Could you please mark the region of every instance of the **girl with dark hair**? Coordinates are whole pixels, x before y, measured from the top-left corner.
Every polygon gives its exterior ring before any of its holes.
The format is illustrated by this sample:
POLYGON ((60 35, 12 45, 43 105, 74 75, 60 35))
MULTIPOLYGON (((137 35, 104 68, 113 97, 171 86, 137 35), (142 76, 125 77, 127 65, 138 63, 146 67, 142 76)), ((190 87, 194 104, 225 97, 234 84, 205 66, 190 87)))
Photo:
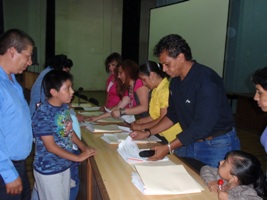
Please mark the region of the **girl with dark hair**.
MULTIPOLYGON (((149 105, 149 116, 138 120, 134 122, 131 126, 132 130, 140 133, 137 134, 147 134, 142 130, 147 130, 152 127, 156 124, 164 117, 167 112, 168 103, 169 95, 169 82, 167 78, 167 74, 162 71, 162 65, 153 61, 147 61, 146 63, 140 66, 139 71, 139 77, 143 82, 143 84, 151 90, 152 90, 151 97, 149 105)), ((169 142, 173 141, 177 137, 175 136, 183 130, 181 128, 178 122, 168 129, 160 133, 160 136, 164 136, 164 138, 169 142)))
POLYGON ((207 165, 201 168, 200 175, 207 185, 212 192, 218 192, 218 199, 223 200, 234 200, 238 199, 249 200, 257 200, 262 198, 264 191, 264 175, 259 160, 254 156, 250 154, 243 151, 235 150, 227 153, 224 160, 220 161, 218 168, 214 168, 207 165), (218 180, 222 179, 223 185, 219 188, 218 180))

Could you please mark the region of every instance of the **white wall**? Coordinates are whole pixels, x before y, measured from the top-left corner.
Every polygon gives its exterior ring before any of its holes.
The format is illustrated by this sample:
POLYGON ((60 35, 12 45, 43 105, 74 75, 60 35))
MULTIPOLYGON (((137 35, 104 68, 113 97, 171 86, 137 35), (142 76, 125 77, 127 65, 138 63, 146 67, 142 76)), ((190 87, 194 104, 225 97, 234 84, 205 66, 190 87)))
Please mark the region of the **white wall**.
POLYGON ((74 76, 74 88, 82 87, 86 90, 104 90, 107 76, 104 64, 105 59, 110 53, 115 51, 121 54, 122 16, 122 0, 100 0, 96 1, 80 0, 56 0, 56 54, 64 53, 74 62, 74 66, 71 72, 74 76))
POLYGON ((151 10, 150 21, 149 44, 149 59, 158 60, 153 55, 153 51, 154 47, 162 37, 171 34, 179 34, 186 40, 191 48, 193 59, 196 59, 200 63, 206 65, 215 70, 218 74, 222 76, 224 63, 224 56, 226 39, 228 12, 228 0, 192 0, 163 7, 157 8, 151 10))
POLYGON ((45 29, 46 1, 42 0, 25 0, 21 1, 15 0, 3 0, 4 20, 4 29, 7 30, 11 28, 17 28, 22 30, 29 34, 33 38, 38 49, 38 56, 37 54, 39 66, 33 66, 28 69, 38 72, 43 69, 43 65, 45 57, 45 29))
MULTIPOLYGON (((82 87, 86 90, 104 90, 107 76, 104 64, 105 59, 111 52, 115 51, 121 54, 122 22, 122 0, 99 0, 95 1, 81 0, 56 0, 56 23, 55 50, 56 54, 65 54, 74 61, 74 66, 71 72, 74 76, 74 88, 82 87)), ((23 30, 34 38, 38 51, 38 60, 39 66, 31 66, 28 70, 38 72, 43 69, 45 60, 45 46, 46 0, 3 0, 4 12, 4 25, 5 30, 12 28, 18 28, 23 30)))

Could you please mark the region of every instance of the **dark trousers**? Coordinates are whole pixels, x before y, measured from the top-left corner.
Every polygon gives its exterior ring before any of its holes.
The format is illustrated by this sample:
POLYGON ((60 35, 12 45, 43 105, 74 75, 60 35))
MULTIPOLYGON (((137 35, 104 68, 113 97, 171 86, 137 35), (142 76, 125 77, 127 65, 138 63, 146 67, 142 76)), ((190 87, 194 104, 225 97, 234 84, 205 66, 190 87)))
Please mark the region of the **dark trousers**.
POLYGON ((1 175, 0 176, 0 200, 30 200, 31 198, 31 191, 30 184, 27 173, 26 169, 26 165, 25 160, 21 161, 14 161, 13 163, 21 179, 23 185, 23 189, 22 193, 18 195, 14 195, 8 194, 6 192, 6 186, 4 181, 1 175))

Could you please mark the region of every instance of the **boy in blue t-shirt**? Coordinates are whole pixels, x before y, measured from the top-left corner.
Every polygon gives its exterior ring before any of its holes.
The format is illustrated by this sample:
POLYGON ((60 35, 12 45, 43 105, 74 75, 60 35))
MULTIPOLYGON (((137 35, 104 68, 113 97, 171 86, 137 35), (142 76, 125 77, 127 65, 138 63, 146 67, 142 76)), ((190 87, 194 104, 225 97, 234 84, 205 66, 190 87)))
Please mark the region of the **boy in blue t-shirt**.
POLYGON ((74 92, 72 88, 72 75, 62 70, 53 70, 46 74, 43 80, 43 84, 44 92, 47 98, 47 101, 40 105, 33 116, 32 121, 33 131, 35 139, 35 155, 33 165, 34 169, 35 185, 37 189, 40 200, 45 199, 49 200, 54 199, 69 199, 71 183, 70 168, 72 161, 77 162, 81 162, 95 154, 96 150, 94 148, 86 146, 77 136, 72 127, 72 121, 68 104, 71 100, 74 92), (76 144, 81 151, 81 154, 77 155, 73 154, 73 143, 76 144))

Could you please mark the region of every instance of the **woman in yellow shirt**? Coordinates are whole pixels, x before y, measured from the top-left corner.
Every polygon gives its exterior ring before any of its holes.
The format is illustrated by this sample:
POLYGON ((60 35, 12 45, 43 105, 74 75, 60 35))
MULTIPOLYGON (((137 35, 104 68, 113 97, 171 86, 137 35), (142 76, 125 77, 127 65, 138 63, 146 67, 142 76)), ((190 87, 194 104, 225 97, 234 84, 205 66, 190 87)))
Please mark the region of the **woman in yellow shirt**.
MULTIPOLYGON (((169 95, 169 82, 167 78, 167 74, 162 71, 162 65, 158 63, 151 61, 148 61, 139 68, 139 77, 143 82, 143 84, 151 90, 152 90, 151 97, 149 104, 149 116, 138 120, 131 124, 131 128, 135 131, 139 131, 151 128, 155 125, 164 117, 167 112, 168 103, 169 95)), ((180 133, 182 130, 178 122, 171 127, 165 131, 159 134, 164 137, 165 137, 168 142, 170 142, 176 139, 176 135, 180 133)))

